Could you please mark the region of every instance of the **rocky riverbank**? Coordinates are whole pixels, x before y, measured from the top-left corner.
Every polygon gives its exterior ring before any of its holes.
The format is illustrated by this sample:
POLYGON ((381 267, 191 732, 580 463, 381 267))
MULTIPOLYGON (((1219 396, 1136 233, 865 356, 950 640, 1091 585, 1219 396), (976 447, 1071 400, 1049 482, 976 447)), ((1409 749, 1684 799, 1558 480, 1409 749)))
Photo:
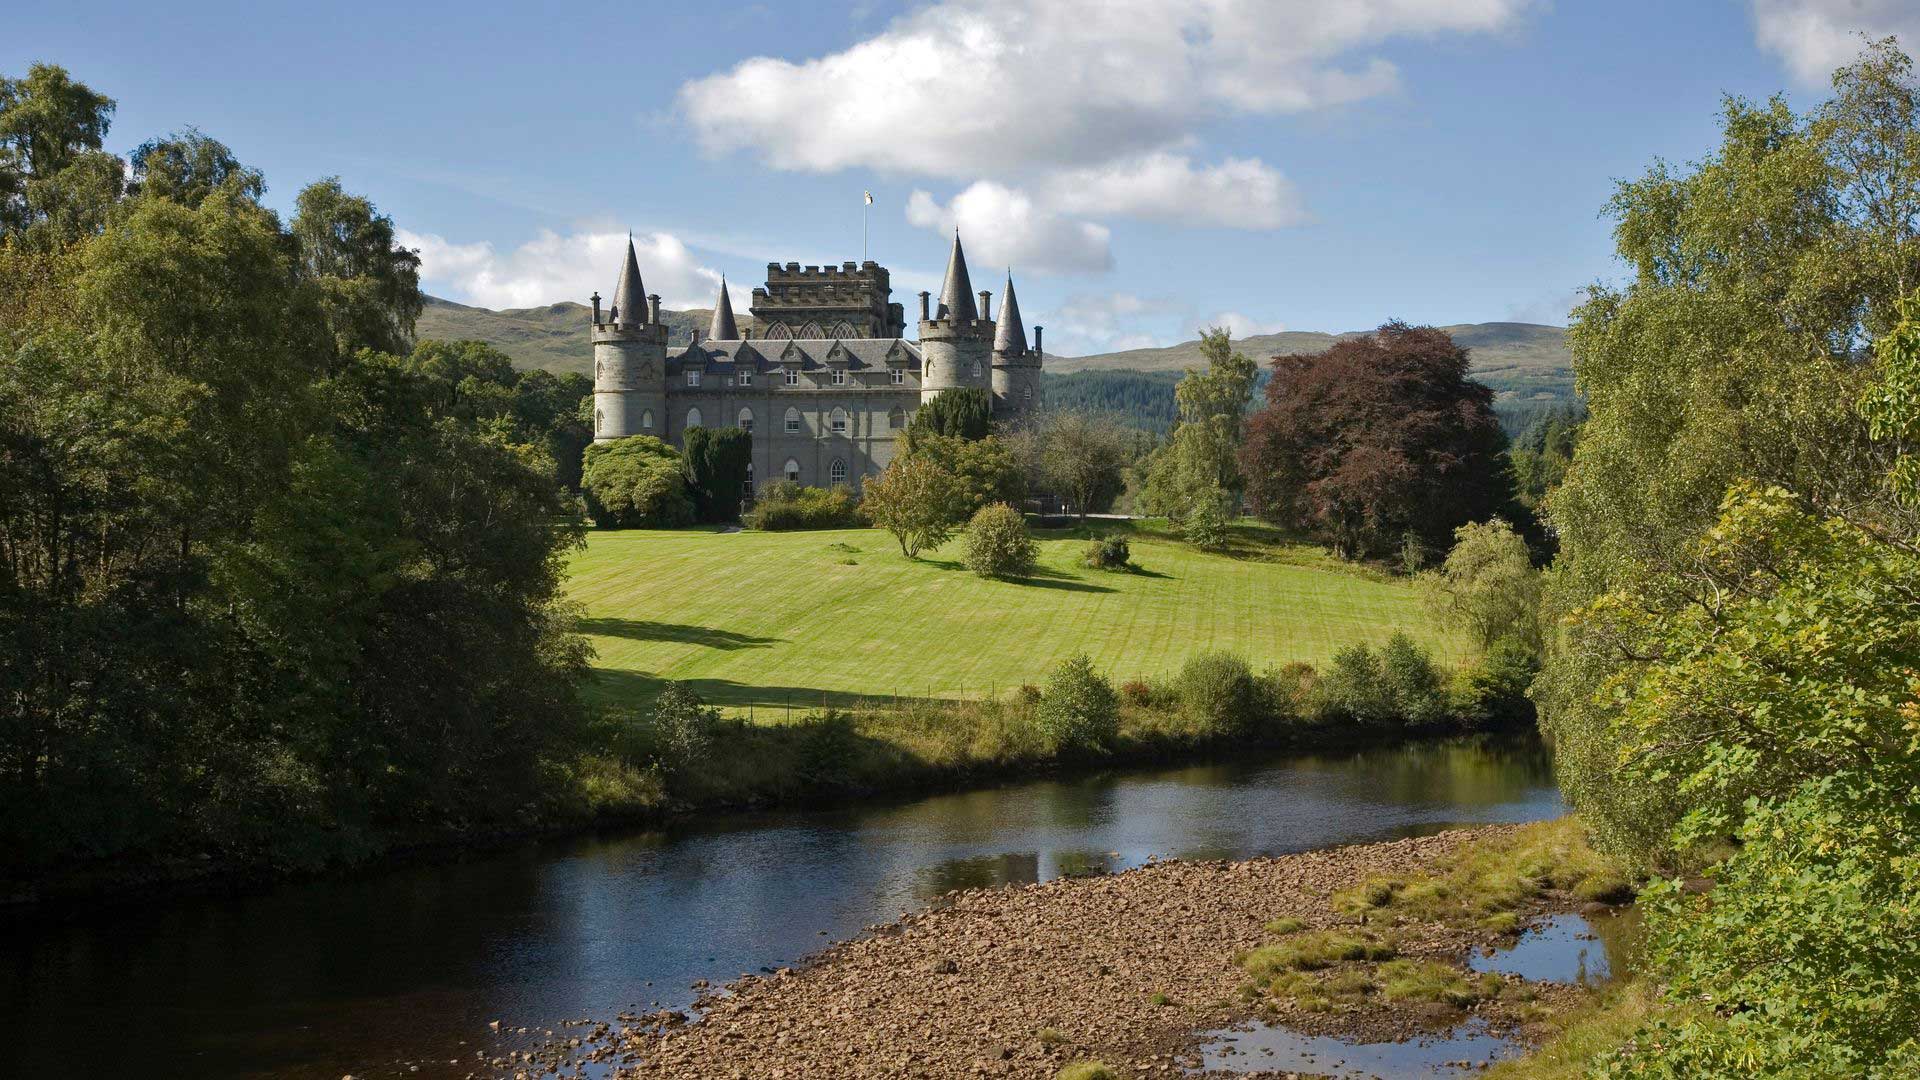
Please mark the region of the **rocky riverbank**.
MULTIPOLYGON (((1385 1001, 1385 995, 1314 1012, 1255 993, 1237 956, 1275 941, 1275 927, 1296 920, 1307 929, 1359 929, 1365 916, 1337 914, 1333 894, 1381 877, 1402 877, 1438 866, 1464 845, 1497 843, 1516 827, 1489 827, 1418 838, 1239 862, 1167 862, 1116 875, 950 894, 944 903, 825 950, 798 969, 747 977, 701 997, 694 1021, 673 1013, 585 1022, 536 1046, 490 1059, 499 1076, 585 1070, 624 1077, 1050 1077, 1070 1062, 1097 1058, 1127 1077, 1180 1076, 1200 1063, 1198 1033, 1265 1016, 1308 1032, 1374 1039, 1411 1037, 1475 1015, 1495 1031, 1524 1034, 1525 1022, 1575 1002, 1584 991, 1549 982, 1463 1004, 1385 1001)), ((1397 957, 1457 964, 1500 939, 1494 930, 1398 918, 1391 930, 1397 957)), ((1570 895, 1549 894, 1530 901, 1520 914, 1529 917, 1578 906, 1570 895)))

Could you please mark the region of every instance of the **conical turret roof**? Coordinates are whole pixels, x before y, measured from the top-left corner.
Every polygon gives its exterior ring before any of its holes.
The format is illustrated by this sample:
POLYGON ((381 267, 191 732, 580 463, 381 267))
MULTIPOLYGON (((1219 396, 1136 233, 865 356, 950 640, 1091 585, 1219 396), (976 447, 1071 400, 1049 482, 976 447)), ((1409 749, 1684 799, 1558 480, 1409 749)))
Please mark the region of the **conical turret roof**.
POLYGON ((1026 337, 1023 323, 1009 270, 1001 303, 1001 308, 995 336, 994 352, 1011 356, 1020 356, 1026 353, 1026 337))
POLYGON ((639 270, 633 241, 630 234, 625 257, 613 298, 613 303, 619 314, 618 322, 623 325, 639 325, 647 322, 647 309, 644 288, 639 270))
POLYGON ((946 310, 946 317, 958 322, 970 322, 978 319, 978 312, 957 228, 956 229, 945 280, 939 299, 940 303, 946 310))
POLYGON ((739 334, 724 277, 723 278, 715 305, 708 334, 710 340, 730 341, 739 340, 739 334))

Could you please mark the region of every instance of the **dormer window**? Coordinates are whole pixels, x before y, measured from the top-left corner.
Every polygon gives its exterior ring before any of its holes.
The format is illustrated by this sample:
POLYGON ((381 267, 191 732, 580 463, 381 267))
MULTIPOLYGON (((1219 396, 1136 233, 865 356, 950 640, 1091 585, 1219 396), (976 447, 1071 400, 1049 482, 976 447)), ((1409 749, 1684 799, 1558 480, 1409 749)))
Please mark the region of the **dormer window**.
POLYGON ((753 384, 753 372, 744 370, 737 375, 739 387, 751 387, 753 384))
POLYGON ((891 382, 896 385, 904 384, 905 380, 905 369, 895 368, 890 371, 891 382))
POLYGON ((694 369, 690 369, 686 371, 686 384, 690 387, 697 387, 701 385, 701 371, 694 369))
POLYGON ((841 386, 845 385, 847 380, 845 371, 840 369, 834 369, 831 373, 831 384, 835 386, 841 386))
POLYGON ((789 386, 797 386, 799 382, 798 373, 797 369, 791 368, 784 369, 784 385, 789 386))

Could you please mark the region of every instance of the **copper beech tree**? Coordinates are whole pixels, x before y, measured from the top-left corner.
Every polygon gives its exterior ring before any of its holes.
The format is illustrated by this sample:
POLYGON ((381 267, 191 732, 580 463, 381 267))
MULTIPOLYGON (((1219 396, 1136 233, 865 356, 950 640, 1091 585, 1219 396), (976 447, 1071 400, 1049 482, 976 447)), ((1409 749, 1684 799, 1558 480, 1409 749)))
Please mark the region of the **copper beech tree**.
POLYGON ((1323 353, 1285 355, 1274 358, 1264 406, 1248 422, 1239 462, 1251 510, 1280 526, 1316 534, 1346 558, 1377 554, 1402 545, 1410 532, 1429 550, 1444 550, 1455 527, 1508 510, 1512 484, 1504 456, 1505 440, 1492 409, 1492 390, 1468 378, 1468 352, 1442 330, 1394 321, 1369 335, 1342 341, 1323 353))

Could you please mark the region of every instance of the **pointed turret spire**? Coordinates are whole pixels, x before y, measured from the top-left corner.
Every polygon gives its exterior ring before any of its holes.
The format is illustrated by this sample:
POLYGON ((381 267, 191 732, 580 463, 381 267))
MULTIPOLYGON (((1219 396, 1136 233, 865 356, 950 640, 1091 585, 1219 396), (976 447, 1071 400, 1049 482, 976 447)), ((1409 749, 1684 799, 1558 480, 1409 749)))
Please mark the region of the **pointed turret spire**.
POLYGON ((715 304, 708 334, 710 340, 730 341, 739 339, 739 334, 725 281, 723 276, 718 297, 715 304))
POLYGON ((619 315, 618 321, 623 325, 638 325, 646 323, 648 317, 644 291, 632 237, 630 232, 625 257, 613 298, 613 304, 619 315))
POLYGON ((978 318, 978 313, 957 228, 956 228, 944 285, 940 297, 940 304, 945 310, 945 317, 958 322, 971 322, 978 318))
POLYGON ((994 353, 1011 356, 1020 356, 1026 353, 1026 336, 1009 268, 1006 281, 994 345, 994 353))

